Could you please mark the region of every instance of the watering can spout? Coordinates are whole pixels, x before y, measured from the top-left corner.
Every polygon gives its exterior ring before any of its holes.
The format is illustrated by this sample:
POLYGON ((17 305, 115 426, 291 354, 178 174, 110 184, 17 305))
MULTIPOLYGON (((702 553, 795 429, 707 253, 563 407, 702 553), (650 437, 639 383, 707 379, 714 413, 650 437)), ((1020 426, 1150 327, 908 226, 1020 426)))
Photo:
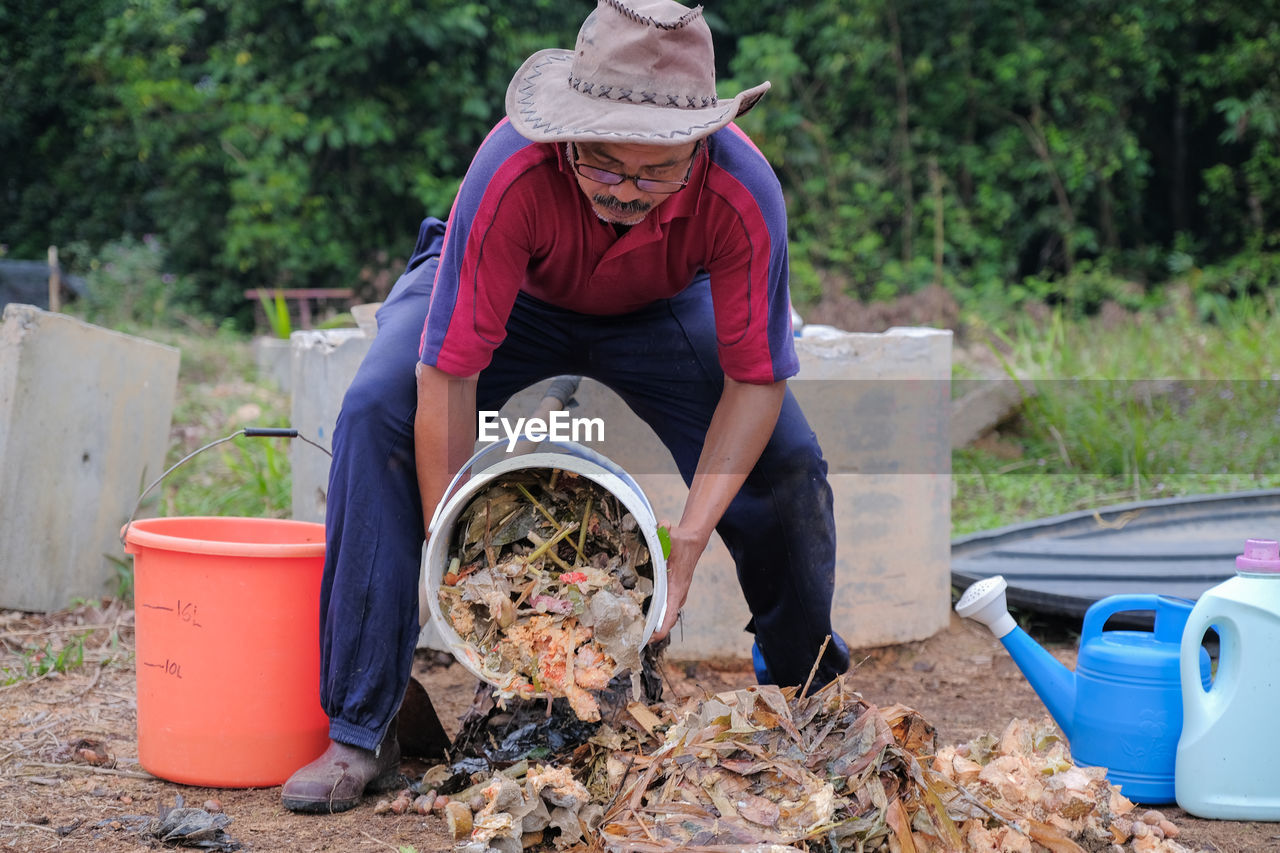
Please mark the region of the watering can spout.
POLYGON ((1005 593, 1008 584, 1002 576, 997 575, 977 582, 969 587, 955 606, 956 614, 983 623, 1004 646, 1066 736, 1071 740, 1076 694, 1076 675, 1057 660, 1019 627, 1008 612, 1005 593))

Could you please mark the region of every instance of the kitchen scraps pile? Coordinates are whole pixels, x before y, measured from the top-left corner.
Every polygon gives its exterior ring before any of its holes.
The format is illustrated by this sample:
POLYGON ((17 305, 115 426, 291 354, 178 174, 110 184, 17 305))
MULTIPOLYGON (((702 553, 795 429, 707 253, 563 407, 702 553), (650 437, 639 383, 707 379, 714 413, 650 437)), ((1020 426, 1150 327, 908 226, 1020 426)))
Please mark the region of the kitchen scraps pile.
POLYGON ((808 851, 979 851, 983 853, 1085 852, 1186 853, 1174 839, 1179 830, 1159 812, 1137 808, 1106 780, 1102 769, 1076 766, 1051 722, 1013 721, 1000 737, 987 736, 960 746, 936 747, 934 728, 917 712, 901 705, 881 709, 866 703, 854 689, 855 674, 848 673, 805 698, 794 689, 763 686, 649 706, 634 702, 617 725, 602 724, 588 742, 543 764, 530 760, 482 777, 451 797, 432 790, 425 794, 449 820, 458 853, 518 853, 523 850, 557 849, 591 853, 654 853, 683 850, 705 853, 808 851))
POLYGON ((441 612, 460 640, 467 665, 496 688, 499 698, 565 697, 580 720, 600 720, 599 706, 591 691, 603 690, 618 671, 633 673, 633 691, 637 697, 646 607, 654 591, 653 562, 638 523, 613 494, 589 479, 558 468, 518 470, 496 480, 468 503, 457 520, 448 567, 437 590, 441 612))
POLYGON ((988 734, 960 746, 948 746, 937 751, 931 766, 959 789, 976 798, 1000 823, 970 819, 962 825, 967 850, 990 851, 1037 849, 1072 851, 1080 849, 1075 841, 1086 841, 1086 849, 1131 850, 1135 853, 1180 853, 1187 849, 1173 840, 1180 834, 1178 827, 1155 809, 1139 809, 1106 780, 1106 768, 1078 766, 1072 762, 1068 746, 1048 717, 1035 722, 1014 719, 999 738, 988 734), (1027 848, 1024 838, 1036 842, 1027 848))

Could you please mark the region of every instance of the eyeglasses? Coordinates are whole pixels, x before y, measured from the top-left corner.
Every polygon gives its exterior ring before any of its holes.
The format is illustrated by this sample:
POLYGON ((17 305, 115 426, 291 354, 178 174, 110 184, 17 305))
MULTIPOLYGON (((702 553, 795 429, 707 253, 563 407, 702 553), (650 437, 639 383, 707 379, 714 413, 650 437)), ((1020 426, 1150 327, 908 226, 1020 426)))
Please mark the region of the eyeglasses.
POLYGON ((700 140, 691 155, 688 169, 683 179, 678 181, 650 179, 634 175, 621 174, 580 163, 577 144, 573 142, 573 168, 578 175, 591 181, 611 186, 616 186, 628 180, 632 181, 640 191, 652 194, 672 194, 685 187, 690 179, 697 154, 701 146, 700 140))

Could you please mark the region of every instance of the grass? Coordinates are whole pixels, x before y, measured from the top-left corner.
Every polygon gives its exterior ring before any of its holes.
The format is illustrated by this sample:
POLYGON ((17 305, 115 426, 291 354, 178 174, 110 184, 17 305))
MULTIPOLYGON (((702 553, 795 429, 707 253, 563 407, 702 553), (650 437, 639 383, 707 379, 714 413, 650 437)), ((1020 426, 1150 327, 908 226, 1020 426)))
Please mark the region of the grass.
MULTIPOLYGON (((289 427, 290 407, 289 397, 268 380, 259 378, 249 337, 224 329, 210 335, 183 331, 155 331, 148 337, 178 347, 182 353, 171 443, 165 466, 172 466, 206 445, 229 436, 246 427, 289 427)), ((288 439, 239 437, 200 452, 171 472, 147 499, 154 513, 166 516, 220 516, 289 517, 291 513, 291 479, 288 461, 288 439)))
POLYGON ((1280 346, 1280 322, 1272 302, 1240 301, 1210 325, 1194 320, 1191 311, 1174 306, 1161 316, 1127 320, 1109 327, 1097 322, 1067 324, 1056 316, 1037 327, 1026 321, 1006 332, 987 331, 1007 373, 1020 376, 1035 395, 1026 400, 1020 416, 994 439, 989 438, 953 454, 953 533, 960 534, 1035 518, 1130 501, 1280 487, 1280 346))
POLYGON ((85 657, 85 642, 89 635, 87 631, 65 641, 47 640, 41 647, 24 649, 17 656, 17 662, 0 668, 0 686, 5 686, 54 673, 64 674, 83 665, 85 657))
POLYGON ((258 298, 273 334, 276 338, 288 340, 292 332, 292 325, 286 300, 282 291, 275 289, 273 297, 269 296, 267 289, 259 288, 257 292, 258 298))
POLYGON ((57 615, 53 625, 44 618, 11 620, 6 627, 0 649, 0 688, 35 679, 57 677, 85 668, 113 666, 132 659, 132 645, 122 638, 122 631, 132 631, 131 604, 123 598, 85 600, 76 598, 70 609, 57 615))

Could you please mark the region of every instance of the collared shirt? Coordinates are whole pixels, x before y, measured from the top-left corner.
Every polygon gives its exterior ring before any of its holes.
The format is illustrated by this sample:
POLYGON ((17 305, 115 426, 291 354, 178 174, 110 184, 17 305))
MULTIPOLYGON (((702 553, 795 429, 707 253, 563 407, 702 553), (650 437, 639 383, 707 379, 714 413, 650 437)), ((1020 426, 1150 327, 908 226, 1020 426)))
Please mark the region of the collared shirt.
POLYGON ((785 206, 777 179, 765 158, 733 124, 710 136, 697 157, 688 185, 661 203, 622 235, 597 217, 579 186, 562 145, 528 142, 503 119, 480 146, 452 208, 422 340, 421 361, 458 377, 482 371, 505 336, 505 325, 519 290, 556 307, 591 315, 622 315, 681 292, 701 270, 709 274, 720 362, 726 375, 741 382, 766 384, 794 375, 798 368, 791 331, 785 206))

